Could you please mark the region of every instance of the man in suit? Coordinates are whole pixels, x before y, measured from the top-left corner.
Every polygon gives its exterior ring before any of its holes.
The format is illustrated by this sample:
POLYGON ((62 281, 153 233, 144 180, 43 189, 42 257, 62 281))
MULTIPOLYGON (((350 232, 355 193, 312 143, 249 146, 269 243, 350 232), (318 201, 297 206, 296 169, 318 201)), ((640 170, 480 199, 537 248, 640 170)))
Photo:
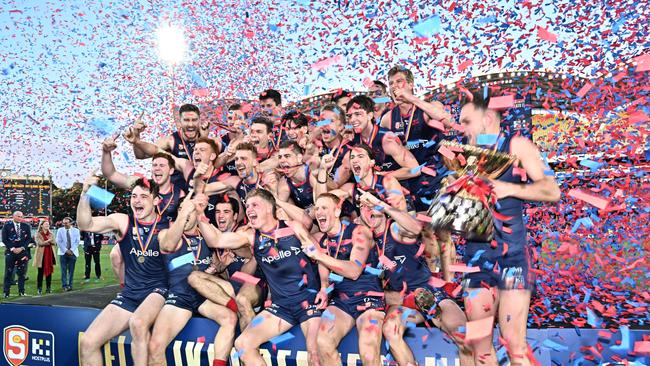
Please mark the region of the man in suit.
POLYGON ((56 241, 60 258, 60 264, 62 272, 62 285, 63 291, 71 291, 73 284, 73 277, 76 260, 79 255, 78 247, 80 242, 80 233, 78 229, 72 226, 72 219, 68 217, 63 219, 63 227, 57 230, 57 234, 56 241))
POLYGON ((32 242, 31 231, 29 224, 23 222, 23 212, 17 211, 13 213, 12 221, 6 222, 2 229, 2 240, 5 246, 5 265, 4 288, 4 298, 9 297, 10 290, 13 280, 13 273, 15 268, 18 277, 18 288, 19 296, 25 295, 25 276, 30 255, 28 248, 29 243, 32 242))
POLYGON ((81 234, 83 240, 83 244, 85 264, 85 275, 84 282, 90 282, 91 265, 94 259, 95 267, 95 275, 97 280, 101 280, 100 250, 102 246, 108 240, 101 234, 83 231, 81 234))

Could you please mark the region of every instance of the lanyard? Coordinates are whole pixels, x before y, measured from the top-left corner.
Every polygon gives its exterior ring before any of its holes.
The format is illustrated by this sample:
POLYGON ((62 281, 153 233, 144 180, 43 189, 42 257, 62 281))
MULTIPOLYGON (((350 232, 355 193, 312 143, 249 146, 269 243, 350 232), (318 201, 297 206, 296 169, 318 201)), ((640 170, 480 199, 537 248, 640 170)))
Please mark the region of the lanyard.
POLYGON ((153 226, 150 230, 146 240, 146 242, 143 246, 142 240, 139 233, 138 221, 137 218, 134 218, 134 222, 136 229, 136 236, 139 246, 143 253, 146 252, 153 238, 155 229, 160 218, 160 216, 157 216, 154 222, 153 226))
POLYGON ((178 134, 185 151, 186 151, 189 160, 192 165, 194 165, 194 161, 191 153, 188 149, 187 147, 184 139, 181 132, 178 133, 178 134))
POLYGON ((162 216, 166 211, 170 205, 174 198, 175 193, 174 192, 174 186, 172 183, 171 188, 171 192, 172 194, 170 198, 167 202, 165 206, 162 210, 160 210, 158 205, 156 208, 158 210, 158 214, 162 216))
POLYGON ((264 237, 269 239, 273 241, 273 246, 277 251, 277 232, 279 228, 279 222, 278 222, 273 232, 273 236, 266 234, 261 231, 260 232, 260 237, 264 237))
MULTIPOLYGON (((338 235, 339 237, 337 242, 337 246, 334 258, 338 260, 338 256, 342 240, 343 236, 344 236, 345 230, 347 226, 343 224, 342 225, 341 229, 338 235)), ((330 241, 328 237, 328 241, 332 242, 330 241)))
POLYGON ((385 251, 387 235, 390 227, 391 225, 391 220, 386 220, 382 243, 382 248, 379 248, 379 247, 375 241, 375 245, 378 251, 379 255, 380 256, 384 255, 385 251))
MULTIPOLYGON (((373 142, 375 138, 379 128, 377 125, 373 125, 373 130, 367 142, 365 142, 366 144, 367 145, 371 147, 373 142)), ((360 139, 363 140, 363 138, 360 139)))
MULTIPOLYGON (((410 133, 414 114, 416 110, 415 106, 412 106, 411 109, 410 118, 409 118, 407 130, 404 136, 404 143, 407 143, 410 133)), ((402 119, 401 113, 400 115, 400 119, 402 119)))
POLYGON ((183 234, 182 236, 190 251, 191 251, 194 258, 194 264, 198 263, 199 261, 201 250, 202 249, 201 242, 204 239, 200 236, 198 236, 199 242, 197 246, 197 251, 195 252, 191 245, 192 240, 183 234))

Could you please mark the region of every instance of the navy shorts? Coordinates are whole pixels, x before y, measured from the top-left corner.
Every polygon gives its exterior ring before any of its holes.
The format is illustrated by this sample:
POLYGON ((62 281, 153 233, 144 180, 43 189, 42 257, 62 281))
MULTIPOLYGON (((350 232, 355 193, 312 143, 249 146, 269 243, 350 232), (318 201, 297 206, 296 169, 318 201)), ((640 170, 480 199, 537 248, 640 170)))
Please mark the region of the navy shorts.
POLYGON ((534 273, 530 270, 531 268, 532 248, 528 245, 518 246, 510 245, 504 253, 504 243, 497 243, 496 248, 492 248, 490 243, 482 243, 472 242, 467 243, 463 260, 466 264, 473 260, 473 262, 467 265, 480 267, 480 272, 466 273, 463 278, 462 284, 465 289, 479 288, 483 287, 482 282, 491 287, 496 287, 501 290, 523 289, 532 290, 535 283, 534 273), (481 254, 476 253, 483 250, 481 254))
POLYGON ((341 298, 333 298, 330 302, 330 306, 334 306, 338 308, 349 315, 354 319, 356 319, 366 311, 369 310, 385 311, 385 303, 383 297, 360 295, 358 296, 351 296, 345 299, 341 298))
POLYGON ((165 288, 155 288, 150 292, 144 293, 140 292, 126 291, 118 293, 115 299, 111 301, 111 304, 115 305, 123 309, 133 313, 150 294, 155 293, 160 295, 164 298, 166 297, 168 290, 165 288))
POLYGON ((200 306, 205 302, 205 298, 195 291, 176 293, 169 291, 166 301, 165 300, 165 305, 171 305, 183 309, 187 310, 193 313, 197 313, 200 306))
POLYGON ((298 325, 312 318, 321 317, 322 311, 316 308, 316 305, 312 304, 314 299, 313 298, 309 304, 305 309, 301 304, 297 304, 290 306, 273 303, 268 307, 264 309, 266 311, 286 321, 292 325, 298 325))

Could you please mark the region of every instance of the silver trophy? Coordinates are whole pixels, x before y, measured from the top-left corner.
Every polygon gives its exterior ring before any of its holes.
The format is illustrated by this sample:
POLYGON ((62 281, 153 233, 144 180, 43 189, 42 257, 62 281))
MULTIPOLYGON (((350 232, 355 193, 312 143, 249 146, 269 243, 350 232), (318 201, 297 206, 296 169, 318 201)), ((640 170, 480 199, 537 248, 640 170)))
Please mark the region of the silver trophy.
POLYGON ((492 212, 496 199, 487 180, 496 178, 512 165, 517 158, 505 153, 468 145, 464 145, 449 141, 443 141, 440 145, 455 153, 455 158, 451 159, 443 154, 443 161, 447 168, 456 172, 455 179, 444 179, 440 190, 426 213, 432 220, 430 225, 434 229, 448 230, 472 241, 491 241, 494 233, 492 212))

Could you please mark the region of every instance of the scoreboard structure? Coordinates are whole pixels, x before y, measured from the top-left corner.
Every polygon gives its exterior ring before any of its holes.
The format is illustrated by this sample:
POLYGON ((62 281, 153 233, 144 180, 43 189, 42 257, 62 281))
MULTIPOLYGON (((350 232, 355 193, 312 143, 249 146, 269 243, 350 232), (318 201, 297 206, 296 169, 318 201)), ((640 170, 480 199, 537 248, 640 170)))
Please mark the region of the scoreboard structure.
POLYGON ((47 217, 51 217, 52 211, 52 183, 50 178, 38 176, 20 176, 0 174, 0 217, 10 217, 14 211, 20 211, 24 213, 25 218, 47 217))

